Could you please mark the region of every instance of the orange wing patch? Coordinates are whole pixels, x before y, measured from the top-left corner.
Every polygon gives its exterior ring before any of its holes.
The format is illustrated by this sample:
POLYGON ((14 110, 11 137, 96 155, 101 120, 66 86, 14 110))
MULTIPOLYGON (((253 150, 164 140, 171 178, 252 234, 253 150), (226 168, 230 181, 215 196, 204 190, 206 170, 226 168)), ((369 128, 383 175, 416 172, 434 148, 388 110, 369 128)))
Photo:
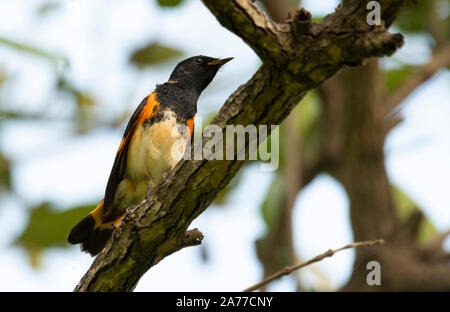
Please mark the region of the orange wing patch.
POLYGON ((143 100, 131 117, 129 121, 122 140, 119 147, 108 181, 105 193, 103 216, 108 220, 112 217, 116 216, 120 213, 115 210, 114 201, 116 194, 117 188, 120 183, 124 179, 127 161, 129 145, 139 125, 139 124, 152 117, 160 106, 157 100, 156 93, 153 92, 147 96, 147 98, 143 100))
POLYGON ((147 102, 139 116, 137 121, 137 125, 148 119, 151 118, 154 113, 158 108, 159 107, 159 103, 156 98, 156 92, 152 93, 148 96, 147 102))
POLYGON ((194 132, 194 118, 190 118, 192 119, 187 120, 187 125, 190 131, 190 132, 191 138, 194 132))
POLYGON ((90 214, 94 219, 95 221, 95 227, 110 228, 112 228, 113 224, 117 227, 120 223, 124 217, 124 215, 120 216, 115 220, 113 222, 109 222, 105 223, 103 220, 103 208, 104 202, 103 199, 100 203, 90 214))
MULTIPOLYGON (((146 104, 140 113, 137 119, 133 128, 141 123, 147 119, 151 118, 154 113, 158 108, 159 107, 159 103, 156 98, 156 93, 151 93, 148 97, 146 103, 146 104)), ((122 139, 118 149, 118 153, 121 153, 125 145, 133 134, 134 131, 131 131, 125 135, 122 139)))
POLYGON ((96 226, 103 224, 103 207, 104 201, 102 200, 98 206, 89 214, 94 218, 96 226))
POLYGON ((122 151, 125 144, 127 140, 128 135, 127 137, 123 137, 121 141, 120 145, 118 149, 118 152, 116 153, 120 153, 122 151))

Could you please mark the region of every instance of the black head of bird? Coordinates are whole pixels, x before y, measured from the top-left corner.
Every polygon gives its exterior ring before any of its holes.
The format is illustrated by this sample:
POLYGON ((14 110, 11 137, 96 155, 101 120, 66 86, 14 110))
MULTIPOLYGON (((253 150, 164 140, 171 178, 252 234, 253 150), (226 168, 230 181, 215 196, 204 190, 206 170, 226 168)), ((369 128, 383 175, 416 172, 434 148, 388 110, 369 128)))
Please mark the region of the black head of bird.
POLYGON ((199 95, 209 84, 211 82, 221 66, 233 59, 232 57, 219 59, 200 55, 198 56, 191 57, 177 64, 170 77, 170 81, 176 81, 188 88, 194 89, 199 95))

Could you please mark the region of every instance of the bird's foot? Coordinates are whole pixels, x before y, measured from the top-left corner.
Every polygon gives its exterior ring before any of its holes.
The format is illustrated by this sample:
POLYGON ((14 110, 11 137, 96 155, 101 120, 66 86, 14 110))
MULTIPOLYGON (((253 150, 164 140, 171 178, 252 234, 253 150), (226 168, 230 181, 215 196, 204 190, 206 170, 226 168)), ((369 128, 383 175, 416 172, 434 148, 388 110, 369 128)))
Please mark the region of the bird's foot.
POLYGON ((126 210, 126 214, 124 219, 123 220, 124 223, 126 223, 131 220, 134 219, 136 219, 136 215, 135 213, 139 205, 135 205, 128 207, 126 210))

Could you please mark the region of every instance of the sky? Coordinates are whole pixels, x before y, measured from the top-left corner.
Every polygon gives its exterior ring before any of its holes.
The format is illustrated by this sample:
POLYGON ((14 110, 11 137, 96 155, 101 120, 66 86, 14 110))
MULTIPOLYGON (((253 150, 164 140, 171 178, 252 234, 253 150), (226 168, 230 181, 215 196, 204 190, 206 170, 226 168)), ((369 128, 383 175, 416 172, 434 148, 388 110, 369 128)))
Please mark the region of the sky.
MULTIPOLYGON (((230 93, 250 78, 260 64, 258 58, 242 40, 222 28, 200 1, 188 0, 178 9, 161 10, 152 0, 122 1, 93 0, 88 2, 66 1, 62 12, 51 13, 45 18, 38 18, 34 11, 46 1, 0 0, 0 36, 42 47, 55 55, 66 55, 70 61, 69 75, 75 84, 93 93, 101 102, 100 108, 112 115, 134 108, 159 83, 166 81, 173 63, 142 71, 129 67, 128 60, 132 50, 145 44, 150 38, 183 49, 187 56, 201 54, 219 57, 234 56, 234 60, 224 67, 198 101, 199 117, 219 109, 230 93)), ((211 207, 191 224, 200 229, 205 236, 202 246, 187 248, 166 258, 144 275, 135 291, 239 291, 259 281, 263 272, 256 258, 254 241, 265 233, 259 208, 273 177, 273 172, 261 172, 258 166, 249 166, 245 170, 239 186, 224 207, 211 207), (202 248, 207 251, 208 261, 201 260, 202 248)), ((75 204, 90 203, 101 199, 117 147, 123 130, 99 129, 86 136, 72 136, 70 124, 63 121, 57 124, 45 122, 16 122, 3 125, 0 134, 0 143, 8 156, 15 160, 13 176, 15 189, 27 203, 36 204, 47 199, 66 209, 75 204)), ((450 229, 448 190, 450 175, 450 121, 449 90, 450 74, 442 71, 418 89, 404 103, 403 115, 406 120, 389 134, 386 144, 386 164, 389 178, 417 203, 441 232, 450 229)), ((10 244, 26 225, 28 215, 21 202, 14 198, 3 198, 0 207, 0 276, 9 283, 0 283, 0 291, 71 291, 94 260, 74 246, 69 249, 54 248, 45 253, 40 271, 30 267, 25 251, 10 244)), ((348 199, 342 187, 328 175, 320 175, 297 196, 294 213, 294 242, 300 260, 306 260, 330 248, 336 248, 353 241, 348 214, 348 199)), ((44 60, 0 47, 0 66, 13 73, 14 83, 8 85, 0 96, 13 97, 15 105, 28 112, 46 111, 49 102, 60 101, 61 105, 46 112, 51 116, 67 112, 66 99, 54 95, 54 65, 44 60)), ((348 249, 299 273, 305 285, 331 290, 343 284, 351 272, 354 251, 348 249)), ((429 52, 420 38, 407 38, 405 46, 390 61, 384 61, 389 67, 399 61, 417 64, 427 61, 429 52)), ((308 1, 303 6, 315 15, 322 15, 333 11, 338 1, 308 1)), ((275 291, 294 290, 293 278, 286 277, 272 284, 270 289, 275 291)), ((450 250, 450 241, 446 245, 450 250)))

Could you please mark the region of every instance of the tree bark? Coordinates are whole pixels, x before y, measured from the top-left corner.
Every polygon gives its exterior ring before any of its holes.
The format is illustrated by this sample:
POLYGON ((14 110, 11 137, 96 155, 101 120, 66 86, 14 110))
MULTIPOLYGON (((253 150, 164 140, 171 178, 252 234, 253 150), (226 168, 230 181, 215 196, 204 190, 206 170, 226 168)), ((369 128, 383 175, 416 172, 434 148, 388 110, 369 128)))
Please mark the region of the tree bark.
MULTIPOLYGON (((334 74, 345 65, 361 65, 367 58, 392 54, 403 42, 402 36, 390 34, 383 25, 372 27, 366 24, 366 14, 365 1, 348 1, 318 24, 311 23, 310 14, 304 10, 299 10, 293 18, 283 23, 274 23, 248 0, 202 0, 222 25, 241 37, 261 58, 264 64, 247 83, 237 89, 228 99, 213 122, 223 128, 227 125, 272 125, 281 123, 307 92, 334 74)), ((217 194, 226 185, 242 166, 244 162, 236 160, 209 160, 182 160, 159 185, 152 190, 145 202, 127 214, 123 224, 117 228, 107 246, 97 257, 89 270, 76 287, 75 291, 132 291, 143 274, 165 257, 185 247, 201 243, 202 234, 196 230, 185 232, 192 221, 205 210, 217 194)), ((389 9, 384 16, 384 25, 390 25, 402 7, 409 0, 380 0, 383 10, 389 9)))

